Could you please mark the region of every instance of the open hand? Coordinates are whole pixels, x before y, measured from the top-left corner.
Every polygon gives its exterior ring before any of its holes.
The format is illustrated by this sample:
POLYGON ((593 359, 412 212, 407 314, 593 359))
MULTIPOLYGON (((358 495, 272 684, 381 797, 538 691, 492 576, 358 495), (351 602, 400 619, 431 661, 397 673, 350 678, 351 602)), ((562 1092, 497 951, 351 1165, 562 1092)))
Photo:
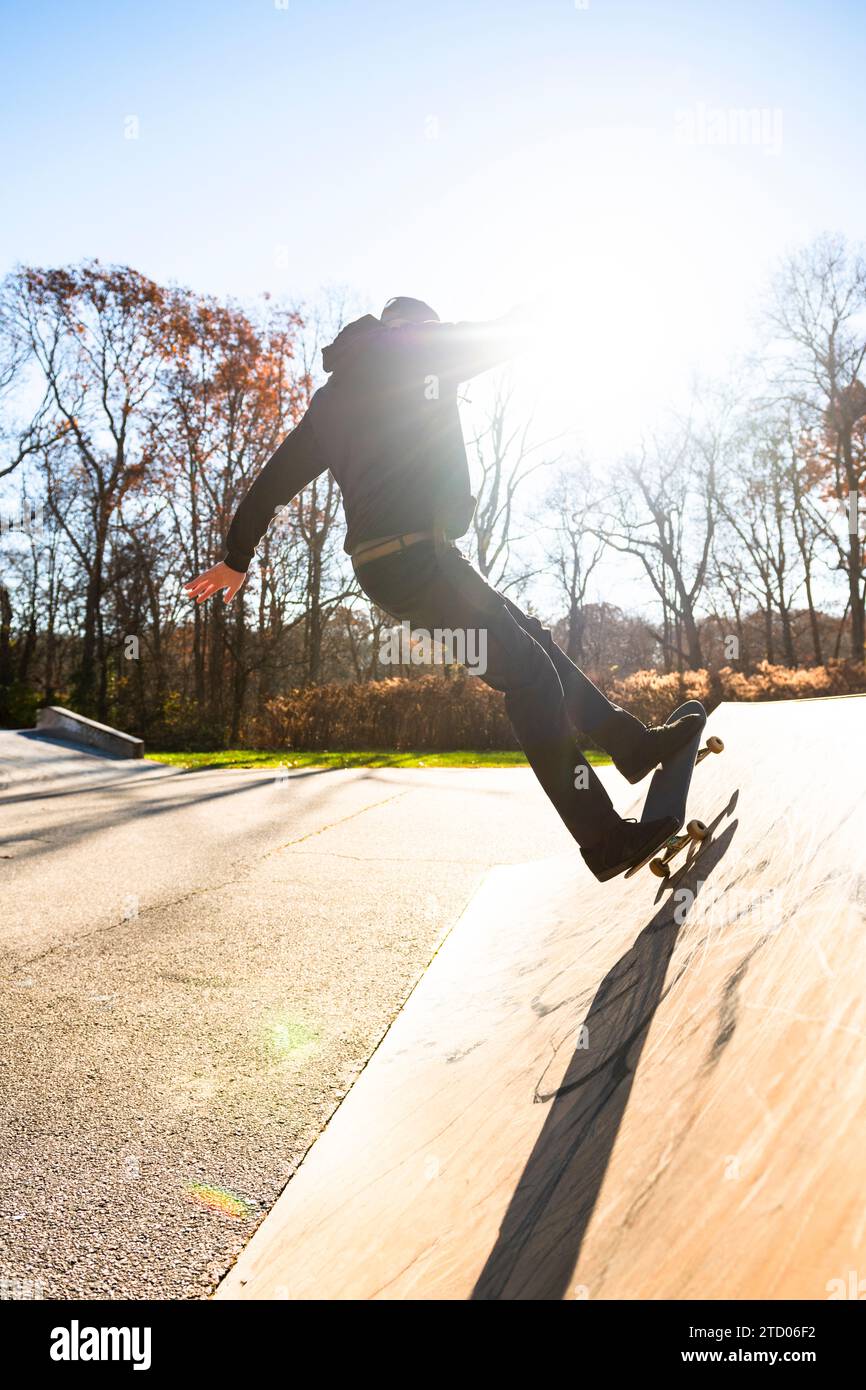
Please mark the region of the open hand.
POLYGON ((236 571, 223 562, 219 562, 185 585, 185 591, 200 604, 222 590, 226 590, 224 603, 228 604, 241 589, 247 576, 245 571, 236 571))

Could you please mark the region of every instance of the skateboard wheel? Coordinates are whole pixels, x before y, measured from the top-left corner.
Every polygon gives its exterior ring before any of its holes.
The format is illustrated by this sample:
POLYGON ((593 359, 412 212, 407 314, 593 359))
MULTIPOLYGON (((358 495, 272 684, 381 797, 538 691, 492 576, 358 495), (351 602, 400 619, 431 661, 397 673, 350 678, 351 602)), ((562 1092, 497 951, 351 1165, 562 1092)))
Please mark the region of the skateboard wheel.
POLYGON ((710 736, 707 740, 706 748, 712 753, 719 754, 724 750, 724 744, 721 738, 714 736, 710 736))
POLYGON ((669 875, 669 870, 667 865, 663 859, 659 858, 653 858, 649 864, 649 868, 654 875, 661 878, 667 878, 669 875))
POLYGON ((702 841, 709 835, 709 829, 706 824, 699 820, 695 819, 689 821, 686 828, 689 838, 694 841, 702 841))

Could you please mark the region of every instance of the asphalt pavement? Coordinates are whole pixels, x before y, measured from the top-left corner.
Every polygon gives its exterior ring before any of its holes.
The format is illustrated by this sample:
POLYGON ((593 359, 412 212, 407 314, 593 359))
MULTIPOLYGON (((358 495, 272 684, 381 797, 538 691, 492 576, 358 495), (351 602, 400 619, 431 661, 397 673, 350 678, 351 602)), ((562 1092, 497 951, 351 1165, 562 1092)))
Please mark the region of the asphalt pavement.
POLYGON ((0 959, 4 1051, 0 1080, 0 1279, 47 1298, 200 1297, 210 1292, 259 1223, 365 1063, 491 865, 539 860, 571 850, 570 839, 526 769, 379 769, 270 771, 198 770, 114 759, 31 732, 0 732, 0 881, 2 888, 0 959))

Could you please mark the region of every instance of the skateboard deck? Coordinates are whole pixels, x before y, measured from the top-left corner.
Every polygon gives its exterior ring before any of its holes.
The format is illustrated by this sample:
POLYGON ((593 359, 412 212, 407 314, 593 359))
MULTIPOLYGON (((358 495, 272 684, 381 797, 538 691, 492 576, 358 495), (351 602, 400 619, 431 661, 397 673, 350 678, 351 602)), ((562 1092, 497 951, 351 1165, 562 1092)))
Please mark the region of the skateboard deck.
POLYGON ((673 817, 677 823, 676 829, 667 840, 629 867, 623 877, 631 877, 647 864, 660 878, 669 876, 668 862, 686 845, 704 840, 709 833, 702 821, 690 821, 685 834, 679 834, 686 818, 687 799, 694 767, 709 753, 722 752, 723 745, 720 739, 711 738, 703 749, 701 743, 707 718, 706 710, 699 701, 689 700, 673 711, 665 722, 669 724, 686 714, 697 713, 702 717, 702 723, 694 737, 653 774, 640 818, 641 824, 664 817, 673 817))

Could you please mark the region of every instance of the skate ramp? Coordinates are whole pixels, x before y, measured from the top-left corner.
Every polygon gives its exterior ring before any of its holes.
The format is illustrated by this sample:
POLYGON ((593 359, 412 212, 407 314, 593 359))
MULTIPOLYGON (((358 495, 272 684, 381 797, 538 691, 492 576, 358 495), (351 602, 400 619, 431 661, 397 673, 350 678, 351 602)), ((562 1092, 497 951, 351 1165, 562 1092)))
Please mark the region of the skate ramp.
POLYGON ((866 697, 720 707, 708 723, 727 748, 695 770, 689 812, 712 825, 714 841, 666 886, 646 872, 599 886, 576 855, 492 872, 446 941, 355 1085, 216 1294, 219 1299, 710 1299, 847 1297, 866 1261, 866 1209, 863 1198, 866 1085, 866 864, 866 697))

